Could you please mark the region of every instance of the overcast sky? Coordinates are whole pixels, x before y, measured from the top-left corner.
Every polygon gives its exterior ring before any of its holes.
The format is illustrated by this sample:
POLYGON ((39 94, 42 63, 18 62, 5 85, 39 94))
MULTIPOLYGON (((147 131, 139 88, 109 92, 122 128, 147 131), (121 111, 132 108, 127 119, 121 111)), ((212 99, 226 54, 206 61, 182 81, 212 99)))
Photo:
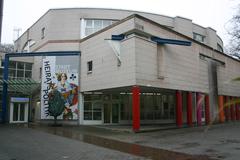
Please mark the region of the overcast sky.
POLYGON ((109 8, 124 9, 142 11, 160 14, 174 17, 179 16, 185 17, 193 20, 193 22, 205 27, 211 27, 217 30, 217 34, 223 39, 225 45, 228 43, 229 37, 226 30, 226 24, 236 12, 240 0, 4 0, 3 22, 2 39, 2 43, 13 43, 13 40, 17 34, 12 30, 20 28, 22 33, 41 17, 45 12, 51 8, 61 8, 82 7, 109 8))

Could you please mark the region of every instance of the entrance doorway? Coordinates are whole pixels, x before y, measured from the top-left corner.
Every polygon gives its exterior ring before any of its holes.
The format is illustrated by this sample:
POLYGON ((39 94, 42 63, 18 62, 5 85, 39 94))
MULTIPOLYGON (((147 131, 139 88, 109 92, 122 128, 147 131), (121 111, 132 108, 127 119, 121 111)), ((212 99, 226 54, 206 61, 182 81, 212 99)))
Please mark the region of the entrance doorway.
POLYGON ((103 104, 104 112, 104 124, 112 124, 119 123, 119 105, 120 107, 119 103, 105 103, 103 104))
POLYGON ((10 111, 10 123, 24 123, 28 122, 28 105, 29 99, 27 98, 11 98, 10 111))

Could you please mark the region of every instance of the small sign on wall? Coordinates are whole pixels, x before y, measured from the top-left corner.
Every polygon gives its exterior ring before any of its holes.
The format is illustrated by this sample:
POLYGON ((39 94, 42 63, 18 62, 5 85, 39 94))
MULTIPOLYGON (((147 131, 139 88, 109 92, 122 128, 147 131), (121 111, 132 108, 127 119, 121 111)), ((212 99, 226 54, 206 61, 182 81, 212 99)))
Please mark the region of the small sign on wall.
POLYGON ((22 102, 26 103, 29 102, 29 98, 21 97, 11 97, 11 102, 17 102, 21 103, 22 102))

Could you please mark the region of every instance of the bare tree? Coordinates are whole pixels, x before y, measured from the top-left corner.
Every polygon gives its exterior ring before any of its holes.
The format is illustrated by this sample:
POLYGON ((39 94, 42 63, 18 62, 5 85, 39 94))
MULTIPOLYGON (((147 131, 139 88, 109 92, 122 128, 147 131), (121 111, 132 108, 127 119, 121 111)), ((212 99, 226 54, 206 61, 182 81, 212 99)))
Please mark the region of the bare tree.
MULTIPOLYGON (((228 30, 228 32, 231 37, 229 44, 228 51, 230 54, 235 56, 240 57, 240 10, 239 8, 237 12, 237 14, 233 16, 233 17, 229 22, 230 26, 231 25, 228 30)), ((240 6, 240 3, 238 6, 238 9, 240 6)))
POLYGON ((14 45, 12 44, 0 44, 0 52, 6 53, 10 53, 14 52, 14 45))

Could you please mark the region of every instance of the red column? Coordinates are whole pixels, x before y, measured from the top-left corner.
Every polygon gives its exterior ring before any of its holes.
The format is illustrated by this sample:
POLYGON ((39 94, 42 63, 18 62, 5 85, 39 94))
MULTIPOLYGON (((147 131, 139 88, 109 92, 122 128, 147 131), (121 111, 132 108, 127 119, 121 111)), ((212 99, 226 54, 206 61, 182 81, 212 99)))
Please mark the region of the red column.
POLYGON ((203 102, 202 95, 199 93, 197 93, 197 125, 200 126, 202 125, 202 103, 203 105, 202 100, 203 102))
POLYGON ((140 127, 140 88, 137 86, 133 86, 132 89, 132 122, 133 120, 132 124, 132 128, 134 132, 135 132, 139 131, 140 127))
MULTIPOLYGON (((234 121, 235 119, 235 114, 234 105, 233 103, 230 107, 231 116, 231 120, 234 121)), ((234 101, 234 98, 232 96, 231 98, 231 103, 235 102, 234 101)))
MULTIPOLYGON (((236 120, 240 120, 240 112, 239 107, 239 103, 238 101, 235 105, 236 119, 236 120)), ((240 98, 237 98, 237 102, 239 99, 240 98)))
POLYGON ((225 101, 224 110, 225 116, 225 120, 228 121, 230 120, 229 107, 230 106, 226 105, 229 101, 229 97, 227 96, 225 96, 225 101))
POLYGON ((206 125, 209 125, 210 123, 210 112, 209 99, 209 95, 206 95, 205 98, 205 121, 206 125))
POLYGON ((187 123, 190 128, 192 125, 192 92, 188 92, 187 95, 187 123))
POLYGON ((224 98, 221 94, 219 97, 218 95, 218 110, 219 122, 222 123, 225 121, 224 114, 224 98))
POLYGON ((235 108, 236 116, 236 120, 240 120, 239 109, 239 105, 237 104, 235 104, 235 108))
POLYGON ((183 114, 182 109, 182 95, 181 91, 176 91, 176 123, 177 127, 182 127, 183 122, 182 115, 183 114))

